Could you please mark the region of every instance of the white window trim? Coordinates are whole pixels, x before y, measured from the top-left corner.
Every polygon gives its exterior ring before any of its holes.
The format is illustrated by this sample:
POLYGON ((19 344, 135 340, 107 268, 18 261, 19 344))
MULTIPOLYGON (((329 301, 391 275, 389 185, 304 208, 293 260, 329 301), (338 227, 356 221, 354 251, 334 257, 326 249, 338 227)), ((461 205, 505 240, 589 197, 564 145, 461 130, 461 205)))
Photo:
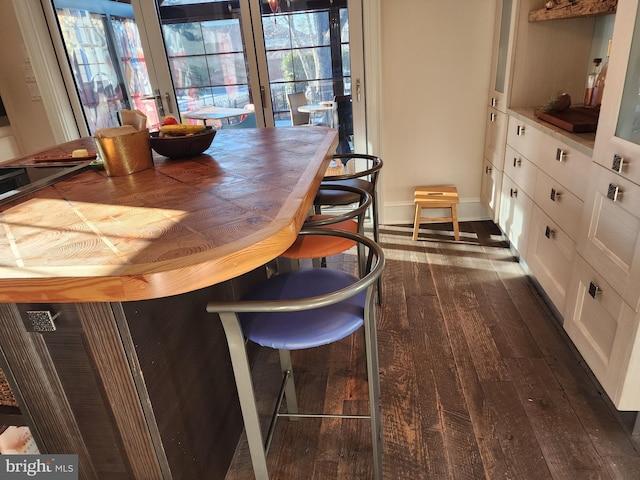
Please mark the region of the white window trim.
POLYGON ((21 0, 12 0, 13 6, 23 37, 24 42, 40 91, 43 104, 53 136, 55 142, 59 144, 78 138, 80 134, 66 90, 65 83, 62 76, 44 13, 48 2, 44 0, 21 0))

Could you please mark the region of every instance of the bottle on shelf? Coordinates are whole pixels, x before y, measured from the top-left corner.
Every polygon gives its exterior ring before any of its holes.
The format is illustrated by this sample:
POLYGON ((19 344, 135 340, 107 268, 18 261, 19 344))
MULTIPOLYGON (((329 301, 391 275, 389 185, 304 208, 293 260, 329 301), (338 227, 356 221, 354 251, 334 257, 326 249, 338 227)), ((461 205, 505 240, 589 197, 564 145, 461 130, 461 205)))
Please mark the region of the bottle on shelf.
POLYGON ((592 99, 591 106, 595 108, 599 108, 601 104, 602 100, 603 93, 605 86, 606 78, 608 67, 608 60, 610 55, 611 47, 611 38, 608 42, 607 53, 607 59, 602 67, 601 71, 598 75, 594 88, 592 99))
POLYGON ((593 99, 593 94, 597 78, 600 72, 600 68, 602 60, 601 58, 594 58, 593 61, 592 69, 587 76, 585 91, 584 102, 583 101, 584 106, 591 106, 593 99))

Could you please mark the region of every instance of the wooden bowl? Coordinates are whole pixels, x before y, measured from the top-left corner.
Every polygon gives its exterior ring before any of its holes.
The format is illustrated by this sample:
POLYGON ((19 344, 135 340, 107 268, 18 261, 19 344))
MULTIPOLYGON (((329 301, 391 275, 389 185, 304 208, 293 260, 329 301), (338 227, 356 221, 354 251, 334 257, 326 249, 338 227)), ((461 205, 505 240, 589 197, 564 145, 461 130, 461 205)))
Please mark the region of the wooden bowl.
POLYGON ((159 132, 150 132, 150 139, 151 148, 160 155, 171 158, 186 158, 199 155, 209 148, 217 131, 212 126, 207 126, 204 131, 191 135, 176 137, 159 137, 159 132))

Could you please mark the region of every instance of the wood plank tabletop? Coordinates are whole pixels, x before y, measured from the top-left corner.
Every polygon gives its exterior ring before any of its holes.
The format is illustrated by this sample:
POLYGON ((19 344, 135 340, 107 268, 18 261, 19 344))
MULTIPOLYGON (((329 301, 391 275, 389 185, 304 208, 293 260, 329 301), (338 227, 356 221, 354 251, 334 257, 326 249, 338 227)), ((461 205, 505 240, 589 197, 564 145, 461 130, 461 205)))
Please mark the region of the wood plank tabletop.
MULTIPOLYGON (((143 300, 179 294, 222 282, 247 272, 275 258, 290 246, 305 219, 337 143, 336 130, 319 127, 280 127, 267 129, 220 130, 209 149, 202 156, 172 161, 154 154, 154 168, 123 177, 108 177, 104 171, 90 170, 0 207, 0 302, 90 302, 143 300)), ((75 148, 91 148, 92 139, 81 139, 38 154, 71 152, 75 148)))

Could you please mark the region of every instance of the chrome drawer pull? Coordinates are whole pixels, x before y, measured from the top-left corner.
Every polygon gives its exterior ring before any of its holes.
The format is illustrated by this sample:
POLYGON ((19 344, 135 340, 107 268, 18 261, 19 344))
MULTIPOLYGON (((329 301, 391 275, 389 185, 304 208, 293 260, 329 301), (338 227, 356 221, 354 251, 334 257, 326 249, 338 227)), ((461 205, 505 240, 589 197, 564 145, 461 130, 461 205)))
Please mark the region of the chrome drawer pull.
POLYGON ((625 166, 623 157, 617 154, 615 154, 613 160, 612 166, 611 169, 619 173, 622 173, 623 167, 625 166))
POLYGON ((492 171, 492 167, 486 166, 485 168, 485 172, 486 174, 490 174, 492 171))
POLYGON ((497 105, 497 99, 493 97, 492 96, 490 104, 492 107, 496 107, 497 105))
POLYGON ((612 183, 608 186, 607 198, 615 202, 616 201, 618 200, 618 196, 622 194, 618 186, 612 183))
POLYGON ((588 291, 590 296, 595 299, 597 295, 602 294, 602 290, 595 284, 592 282, 590 282, 588 291))
POLYGON ((564 161, 566 159, 567 155, 567 153, 563 150, 560 148, 558 148, 556 154, 556 160, 560 162, 564 161))
POLYGON ((34 332, 49 332, 56 331, 55 320, 59 317, 60 313, 52 314, 52 312, 47 310, 38 310, 34 311, 26 311, 27 316, 31 323, 34 332))
POLYGON ((550 239, 555 235, 555 230, 551 229, 549 226, 546 226, 545 232, 545 236, 550 239))
POLYGON ((518 191, 519 190, 515 189, 511 188, 510 191, 510 197, 517 197, 518 191))
POLYGON ((522 162, 523 161, 519 158, 514 157, 513 161, 513 165, 514 167, 518 167, 521 166, 522 162))
POLYGON ((494 114, 493 111, 490 115, 490 122, 495 122, 496 118, 495 112, 494 114))
POLYGON ((517 136, 521 136, 524 135, 525 131, 525 127, 520 125, 518 125, 516 129, 516 132, 517 136))
POLYGON ((555 202, 562 194, 562 193, 555 190, 555 188, 552 188, 551 191, 550 195, 550 199, 555 202))

